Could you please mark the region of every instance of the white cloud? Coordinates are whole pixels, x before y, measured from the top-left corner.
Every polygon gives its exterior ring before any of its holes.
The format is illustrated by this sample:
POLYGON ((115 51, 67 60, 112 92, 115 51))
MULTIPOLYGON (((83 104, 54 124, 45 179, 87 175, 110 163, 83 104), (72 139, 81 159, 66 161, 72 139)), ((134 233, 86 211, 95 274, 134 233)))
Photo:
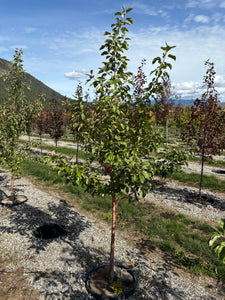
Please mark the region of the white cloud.
POLYGON ((9 37, 3 36, 0 35, 0 42, 9 41, 10 40, 9 37))
POLYGON ((64 76, 67 78, 74 80, 78 80, 85 77, 85 75, 87 72, 87 70, 83 69, 79 71, 74 71, 66 73, 64 73, 64 76))
POLYGON ((222 101, 225 101, 225 96, 224 98, 225 92, 225 75, 216 75, 215 78, 215 87, 218 94, 218 95, 219 100, 222 96, 222 101))
POLYGON ((173 83, 173 84, 175 88, 175 93, 179 96, 180 96, 185 99, 194 99, 201 96, 201 95, 203 91, 202 85, 200 82, 196 82, 190 81, 191 82, 173 83))
POLYGON ((24 45, 20 44, 22 45, 19 44, 15 44, 17 45, 12 45, 11 44, 10 49, 14 49, 18 48, 19 49, 24 49, 22 50, 27 49, 28 49, 28 46, 24 45))
POLYGON ((32 33, 37 30, 35 29, 37 28, 31 27, 25 27, 24 29, 26 33, 32 33))
POLYGON ((198 15, 194 17, 194 21, 198 23, 205 23, 203 24, 209 23, 210 20, 209 17, 208 17, 204 15, 198 15))
POLYGON ((177 27, 153 27, 137 32, 130 32, 131 41, 129 53, 130 63, 133 72, 135 72, 140 64, 142 58, 146 58, 147 62, 146 66, 147 74, 153 69, 151 62, 154 57, 162 54, 160 47, 164 45, 166 41, 169 45, 176 45, 176 47, 170 52, 176 56, 176 62, 172 62, 173 67, 171 73, 171 81, 176 83, 176 90, 182 98, 194 99, 201 96, 202 92, 202 83, 205 72, 204 62, 209 59, 214 62, 216 74, 217 75, 222 77, 217 77, 216 88, 220 83, 221 87, 218 91, 220 100, 225 99, 225 94, 222 88, 222 82, 223 74, 225 74, 225 57, 223 51, 225 47, 225 27, 217 25, 212 27, 205 25, 200 25, 183 31, 177 27))
POLYGON ((225 1, 221 3, 220 6, 221 8, 225 8, 225 1))
POLYGON ((197 7, 199 8, 203 7, 206 8, 210 8, 217 5, 216 0, 188 0, 186 6, 188 8, 193 8, 197 7))
POLYGON ((0 52, 3 52, 8 51, 8 48, 4 47, 1 47, 0 45, 0 52))
POLYGON ((181 90, 190 90, 190 89, 194 91, 202 89, 201 88, 201 84, 199 82, 195 82, 191 81, 189 82, 175 83, 175 85, 176 89, 181 90))
POLYGON ((57 38, 48 36, 44 38, 43 44, 49 49, 55 53, 59 55, 68 56, 72 57, 75 55, 85 54, 90 53, 95 53, 98 51, 102 41, 103 32, 96 29, 97 30, 93 29, 92 30, 83 32, 82 34, 78 34, 77 32, 67 31, 68 32, 59 33, 57 38))
POLYGON ((137 13, 138 11, 141 12, 143 14, 145 14, 151 16, 155 16, 159 15, 160 11, 158 11, 152 8, 151 5, 149 8, 149 5, 143 4, 139 2, 135 1, 137 2, 133 2, 128 5, 133 8, 137 13))
MULTIPOLYGON (((182 98, 191 99, 189 98, 193 99, 201 97, 205 90, 205 87, 203 87, 203 83, 190 81, 189 82, 173 83, 176 93, 178 96, 182 96, 182 98)), ((224 100, 225 90, 225 75, 216 75, 215 78, 215 87, 218 95, 218 99, 223 102, 225 99, 224 100)))

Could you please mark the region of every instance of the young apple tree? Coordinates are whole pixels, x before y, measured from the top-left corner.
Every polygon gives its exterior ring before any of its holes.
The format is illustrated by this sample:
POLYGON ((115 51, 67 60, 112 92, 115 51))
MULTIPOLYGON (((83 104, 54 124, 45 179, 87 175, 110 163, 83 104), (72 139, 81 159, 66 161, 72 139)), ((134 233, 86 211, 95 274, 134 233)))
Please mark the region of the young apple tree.
POLYGON ((81 83, 79 82, 77 86, 76 91, 74 95, 74 99, 69 101, 68 99, 67 104, 67 111, 68 109, 70 115, 70 119, 69 124, 70 122, 70 128, 73 135, 77 145, 76 150, 76 163, 78 163, 79 143, 83 143, 83 133, 85 122, 85 117, 87 116, 87 112, 86 115, 83 111, 87 109, 87 105, 84 104, 83 97, 83 91, 81 83))
POLYGON ((26 108, 24 112, 25 122, 25 130, 29 138, 29 143, 30 141, 30 137, 35 121, 35 120, 40 114, 43 106, 43 102, 44 96, 41 94, 39 94, 37 98, 33 102, 29 101, 26 97, 24 100, 24 105, 26 108))
POLYGON ((168 140, 169 122, 170 116, 175 105, 174 106, 174 101, 172 100, 172 96, 174 96, 174 93, 172 88, 170 79, 166 78, 162 83, 163 88, 159 95, 158 94, 159 100, 158 98, 155 104, 155 115, 157 123, 162 123, 165 127, 166 146, 167 144, 168 146, 168 140))
POLYGON ((200 155, 201 159, 201 174, 199 188, 199 196, 201 199, 201 193, 203 176, 204 164, 205 158, 209 157, 210 158, 214 155, 218 155, 225 147, 225 115, 224 111, 220 107, 218 99, 217 92, 215 88, 215 75, 214 64, 208 60, 205 63, 206 68, 207 66, 206 74, 203 81, 203 85, 206 89, 202 95, 201 99, 196 99, 194 103, 189 121, 186 125, 186 128, 183 128, 182 138, 195 148, 196 153, 200 155))
POLYGON ((57 100, 53 97, 50 102, 50 105, 48 111, 47 109, 46 122, 46 132, 53 138, 55 142, 55 147, 57 152, 57 144, 59 139, 64 135, 65 129, 65 111, 62 105, 57 103, 57 100))
POLYGON ((39 115, 37 117, 36 115, 35 122, 35 128, 39 136, 40 141, 41 153, 42 155, 42 136, 47 130, 47 112, 43 107, 39 115))
POLYGON ((7 74, 3 74, 2 76, 6 84, 8 91, 8 102, 1 106, 0 117, 0 156, 1 162, 3 166, 10 169, 12 175, 11 180, 11 196, 15 195, 13 191, 14 185, 14 176, 20 174, 20 166, 23 159, 23 152, 21 148, 17 146, 18 139, 21 134, 25 129, 26 119, 26 108, 24 104, 24 90, 29 88, 24 81, 25 77, 25 73, 23 69, 23 62, 22 57, 23 53, 22 49, 16 49, 15 52, 13 61, 10 70, 7 74))
POLYGON ((167 69, 173 67, 165 59, 170 58, 174 60, 175 56, 167 53, 173 48, 166 44, 162 49, 164 55, 152 62, 158 64, 151 73, 152 79, 140 95, 133 96, 132 88, 135 84, 133 74, 127 70, 129 61, 125 54, 128 49, 127 27, 133 23, 132 19, 126 16, 131 9, 123 8, 122 12, 115 13, 115 23, 111 25, 111 32, 107 31, 103 34, 107 37, 105 42, 100 48, 105 59, 96 76, 91 70, 88 81, 95 90, 97 95, 92 115, 84 115, 83 119, 85 123, 83 137, 85 150, 90 154, 90 161, 81 165, 70 162, 60 157, 55 157, 53 166, 72 183, 76 185, 80 184, 93 194, 106 195, 111 195, 112 201, 112 217, 110 263, 110 280, 112 281, 114 274, 114 258, 116 215, 116 204, 125 197, 138 200, 138 196, 143 196, 154 187, 152 180, 153 176, 158 175, 164 176, 170 172, 178 169, 184 158, 181 152, 159 151, 163 138, 161 134, 149 116, 149 106, 151 99, 155 97, 161 89, 161 81, 168 77, 167 69), (102 171, 103 167, 108 175, 107 181, 102 171), (95 164, 91 164, 95 160, 95 164))

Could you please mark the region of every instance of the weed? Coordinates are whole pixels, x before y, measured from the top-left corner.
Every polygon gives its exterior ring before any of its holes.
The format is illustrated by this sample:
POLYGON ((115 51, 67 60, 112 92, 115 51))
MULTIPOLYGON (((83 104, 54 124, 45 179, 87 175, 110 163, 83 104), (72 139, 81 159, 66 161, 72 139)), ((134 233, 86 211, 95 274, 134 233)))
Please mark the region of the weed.
POLYGON ((122 278, 117 278, 116 282, 112 285, 112 289, 115 295, 119 295, 120 294, 123 292, 122 287, 122 278))

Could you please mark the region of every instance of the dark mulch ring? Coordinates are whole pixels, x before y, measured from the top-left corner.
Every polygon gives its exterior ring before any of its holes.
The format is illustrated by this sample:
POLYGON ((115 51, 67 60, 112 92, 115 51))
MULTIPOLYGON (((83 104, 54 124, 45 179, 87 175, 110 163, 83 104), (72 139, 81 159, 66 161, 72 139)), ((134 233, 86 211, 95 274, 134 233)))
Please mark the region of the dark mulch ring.
POLYGON ((109 276, 110 270, 108 265, 102 265, 96 267, 88 273, 85 282, 86 288, 89 294, 90 294, 96 299, 110 299, 115 300, 122 299, 126 299, 134 293, 138 285, 138 282, 132 270, 120 265, 115 265, 114 268, 115 276, 112 283, 109 283, 109 276))
POLYGON ((178 196, 179 201, 193 204, 203 208, 205 207, 214 208, 221 210, 225 210, 225 199, 218 198, 215 194, 202 192, 201 197, 199 197, 199 192, 197 191, 190 190, 187 188, 172 188, 166 185, 166 184, 159 181, 155 181, 156 188, 156 192, 157 191, 163 194, 165 198, 165 193, 168 194, 176 194, 176 196, 178 196))
POLYGON ((187 202, 201 206, 211 206, 218 209, 225 209, 225 203, 215 197, 214 195, 210 194, 202 194, 201 197, 200 197, 198 192, 189 192, 186 196, 186 200, 187 202))

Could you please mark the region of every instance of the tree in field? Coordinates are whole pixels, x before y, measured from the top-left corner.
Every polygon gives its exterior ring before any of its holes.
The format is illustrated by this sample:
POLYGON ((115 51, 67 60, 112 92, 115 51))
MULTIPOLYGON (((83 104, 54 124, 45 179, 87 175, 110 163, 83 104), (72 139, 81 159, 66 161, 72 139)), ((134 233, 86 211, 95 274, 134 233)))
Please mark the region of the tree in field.
POLYGON ((225 147, 225 129, 224 131, 225 123, 225 114, 219 105, 217 94, 215 87, 215 75, 214 64, 208 60, 205 63, 206 68, 207 66, 206 74, 203 81, 203 85, 206 89, 202 95, 201 99, 196 99, 194 103, 189 121, 186 125, 186 130, 183 131, 182 138, 190 144, 194 146, 196 153, 201 156, 201 173, 199 189, 199 197, 201 198, 202 181, 203 179, 204 162, 207 157, 211 158, 212 155, 216 155, 220 154, 225 147))
POLYGON ((55 143, 56 150, 57 152, 57 144, 59 139, 64 135, 65 129, 65 114, 64 112, 65 110, 63 106, 58 104, 56 99, 53 97, 51 100, 49 108, 47 111, 46 125, 46 133, 47 133, 54 139, 55 143))
POLYGON ((165 130, 166 144, 168 144, 168 139, 169 121, 171 116, 174 109, 174 101, 172 100, 172 96, 174 96, 174 93, 172 88, 170 79, 166 78, 163 82, 162 84, 163 88, 160 93, 159 92, 158 98, 155 104, 155 115, 157 123, 162 125, 165 126, 165 130))
POLYGON ((30 143, 30 137, 33 127, 34 127, 35 119, 37 119, 41 112, 43 104, 43 99, 44 99, 43 95, 39 94, 37 98, 32 102, 27 100, 29 99, 25 98, 24 103, 24 105, 26 108, 24 112, 25 126, 25 132, 27 133, 30 143))
POLYGON ((81 83, 79 82, 77 86, 76 91, 74 96, 74 100, 72 100, 68 103, 67 104, 67 110, 69 111, 70 115, 70 120, 69 122, 71 131, 77 144, 76 155, 76 163, 78 163, 78 159, 79 143, 83 142, 82 138, 82 134, 85 116, 84 113, 84 109, 85 109, 83 101, 83 89, 81 83))
POLYGON ((143 68, 146 63, 146 59, 144 59, 141 61, 141 65, 138 68, 138 70, 136 76, 134 76, 133 81, 134 81, 133 92, 133 98, 144 98, 146 93, 145 86, 147 83, 147 78, 145 74, 144 73, 143 68))
POLYGON ((11 196, 14 197, 14 178, 16 175, 20 175, 21 163, 23 159, 23 152, 21 148, 17 146, 18 139, 21 134, 25 129, 26 118, 26 108, 24 104, 24 90, 29 88, 24 82, 25 74, 23 67, 23 62, 22 57, 23 53, 22 49, 16 49, 15 52, 13 61, 10 70, 7 74, 3 74, 2 76, 7 86, 9 98, 8 97, 8 102, 1 106, 0 117, 0 156, 1 162, 3 166, 10 169, 12 175, 11 180, 11 196))
MULTIPOLYGON (((91 116, 84 113, 85 130, 83 132, 84 146, 86 151, 91 154, 89 161, 81 165, 77 165, 62 158, 55 158, 54 163, 55 168, 72 183, 76 185, 81 185, 94 195, 110 195, 112 200, 112 222, 110 256, 110 281, 112 282, 114 275, 114 259, 116 216, 116 204, 125 198, 138 200, 138 196, 145 196, 147 192, 153 188, 152 178, 156 175, 164 175, 178 168, 183 159, 182 154, 175 152, 160 152, 160 159, 157 158, 157 151, 163 140, 162 135, 149 116, 149 109, 150 99, 156 97, 160 90, 162 79, 168 77, 167 69, 173 67, 166 61, 167 57, 174 59, 174 56, 167 53, 173 48, 168 45, 162 47, 163 55, 160 62, 151 73, 152 79, 139 96, 138 92, 133 98, 132 88, 135 84, 133 74, 127 70, 128 59, 124 53, 128 50, 127 27, 133 23, 132 19, 125 16, 131 9, 123 9, 123 11, 115 14, 115 23, 111 25, 113 31, 104 33, 106 37, 105 43, 100 48, 105 61, 95 77, 91 70, 88 81, 96 90, 96 100, 93 104, 94 109, 91 116), (102 171, 102 167, 106 170, 108 177, 107 182, 102 171), (98 162, 98 167, 90 165, 94 160, 98 162), (156 156, 151 156, 152 151, 156 156)), ((158 62, 154 59, 153 63, 158 62)))
POLYGON ((35 122, 35 127, 40 139, 41 149, 41 155, 42 153, 42 136, 47 130, 47 113, 45 109, 43 107, 39 115, 37 117, 36 115, 35 122))

